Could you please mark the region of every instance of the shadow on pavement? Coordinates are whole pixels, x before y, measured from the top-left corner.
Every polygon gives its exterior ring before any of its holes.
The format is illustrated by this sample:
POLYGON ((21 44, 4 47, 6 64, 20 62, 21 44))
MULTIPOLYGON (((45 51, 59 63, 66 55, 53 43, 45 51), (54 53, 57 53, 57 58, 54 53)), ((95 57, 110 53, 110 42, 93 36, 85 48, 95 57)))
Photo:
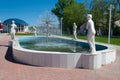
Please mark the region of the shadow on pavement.
POLYGON ((9 45, 6 53, 5 58, 5 59, 11 62, 18 63, 18 62, 14 60, 13 56, 12 52, 13 53, 11 45, 10 47, 9 45))
MULTIPOLYGON (((30 66, 35 66, 33 65, 27 64, 20 62, 16 61, 13 56, 13 51, 11 46, 7 45, 3 45, 3 46, 8 47, 5 57, 5 59, 9 61, 14 63, 19 64, 30 66)), ((36 67, 38 67, 37 65, 36 67)))

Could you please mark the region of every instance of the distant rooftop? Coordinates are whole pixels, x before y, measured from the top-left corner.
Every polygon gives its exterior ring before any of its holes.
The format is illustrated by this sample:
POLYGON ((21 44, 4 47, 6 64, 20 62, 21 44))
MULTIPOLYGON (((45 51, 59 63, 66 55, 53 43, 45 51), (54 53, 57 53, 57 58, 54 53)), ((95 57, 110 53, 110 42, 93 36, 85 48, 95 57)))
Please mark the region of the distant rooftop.
POLYGON ((15 18, 11 18, 6 20, 2 23, 4 24, 11 25, 12 21, 14 20, 16 25, 24 25, 25 26, 29 24, 27 23, 23 20, 15 18))

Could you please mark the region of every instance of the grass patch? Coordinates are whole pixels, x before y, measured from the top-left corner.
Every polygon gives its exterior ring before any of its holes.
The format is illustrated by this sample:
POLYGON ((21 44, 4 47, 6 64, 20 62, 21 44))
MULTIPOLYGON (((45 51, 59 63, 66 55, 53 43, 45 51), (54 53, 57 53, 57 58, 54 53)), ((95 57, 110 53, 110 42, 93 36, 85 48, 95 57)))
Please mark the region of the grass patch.
MULTIPOLYGON (((98 42, 104 43, 108 43, 108 37, 106 36, 95 36, 95 41, 98 42)), ((120 47, 120 37, 111 37, 110 39, 110 43, 115 45, 119 45, 120 47)), ((77 37, 78 39, 87 40, 87 36, 82 36, 78 35, 77 37)), ((71 37, 72 39, 73 35, 66 34, 63 36, 70 37, 71 37)))
POLYGON ((35 34, 33 33, 17 33, 14 35, 19 36, 31 36, 35 34))
MULTIPOLYGON (((107 43, 108 43, 108 37, 106 36, 96 36, 95 39, 96 42, 107 43)), ((120 47, 120 37, 111 37, 110 41, 111 39, 111 42, 110 43, 115 45, 119 45, 120 47)), ((33 33, 17 33, 14 35, 19 36, 33 36, 35 34, 33 33)), ((78 39, 87 40, 87 36, 82 36, 78 35, 77 37, 78 39)), ((72 39, 73 35, 68 34, 65 34, 62 36, 71 37, 72 39)))

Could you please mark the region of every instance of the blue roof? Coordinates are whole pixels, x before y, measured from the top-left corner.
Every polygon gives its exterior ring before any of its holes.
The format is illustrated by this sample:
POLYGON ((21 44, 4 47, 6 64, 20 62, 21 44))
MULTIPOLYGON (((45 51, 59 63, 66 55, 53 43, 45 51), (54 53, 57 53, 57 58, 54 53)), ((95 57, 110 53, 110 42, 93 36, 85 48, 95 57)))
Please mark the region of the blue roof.
POLYGON ((25 25, 25 26, 29 24, 24 21, 20 19, 15 18, 11 18, 6 20, 2 23, 4 24, 11 25, 12 21, 14 20, 16 25, 25 25))

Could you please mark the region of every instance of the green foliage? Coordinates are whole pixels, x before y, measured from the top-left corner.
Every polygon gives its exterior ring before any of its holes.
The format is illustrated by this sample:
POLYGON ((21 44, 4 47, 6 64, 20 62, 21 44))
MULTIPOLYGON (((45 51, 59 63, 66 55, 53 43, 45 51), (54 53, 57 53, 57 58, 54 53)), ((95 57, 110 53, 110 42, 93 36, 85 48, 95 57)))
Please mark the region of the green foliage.
POLYGON ((69 6, 74 3, 75 3, 75 0, 57 0, 59 1, 55 4, 55 8, 52 9, 52 12, 60 19, 63 15, 64 11, 64 7, 65 8, 69 6))
POLYGON ((35 34, 33 33, 17 33, 14 35, 19 36, 31 36, 35 34))
MULTIPOLYGON (((95 39, 96 42, 107 43, 108 43, 108 37, 106 36, 96 36, 95 39)), ((115 45, 119 45, 120 47, 120 37, 111 37, 110 41, 111 39, 111 42, 110 43, 115 45)), ((87 36, 82 36, 78 35, 77 37, 78 39, 87 40, 87 36)), ((74 35, 66 34, 63 36, 70 37, 72 38, 73 36, 74 35)))
POLYGON ((63 28, 65 32, 68 30, 69 30, 70 34, 72 32, 72 28, 73 22, 77 22, 75 23, 79 26, 84 23, 85 19, 86 19, 84 15, 86 14, 86 10, 84 5, 80 3, 80 4, 75 1, 77 0, 58 0, 58 1, 55 6, 57 7, 53 9, 52 10, 52 11, 58 18, 60 22, 60 18, 63 17, 63 28))
POLYGON ((63 29, 66 30, 67 30, 67 27, 69 29, 72 34, 73 23, 75 22, 78 26, 78 30, 79 28, 79 26, 85 22, 86 18, 85 19, 86 10, 83 4, 74 3, 74 4, 70 6, 65 8, 64 10, 63 19, 64 24, 62 25, 64 26, 63 29))
POLYGON ((90 13, 93 15, 93 19, 95 23, 95 25, 97 28, 98 29, 100 27, 106 27, 107 19, 106 21, 106 16, 107 18, 108 14, 107 17, 105 13, 107 12, 107 8, 108 8, 106 4, 107 4, 105 0, 93 0, 90 7, 91 7, 90 13))
POLYGON ((119 29, 115 28, 115 24, 114 23, 115 21, 120 19, 120 0, 84 0, 84 3, 79 3, 75 0, 57 0, 59 1, 55 4, 55 8, 52 9, 52 11, 58 18, 60 22, 60 18, 63 17, 63 29, 66 31, 70 31, 68 32, 72 33, 72 26, 73 22, 76 22, 77 26, 78 24, 78 28, 79 30, 79 26, 83 24, 84 22, 85 24, 85 19, 86 19, 85 17, 86 13, 91 13, 93 15, 93 19, 95 23, 95 27, 97 30, 101 28, 101 29, 103 32, 107 32, 102 35, 107 35, 108 32, 106 31, 108 31, 109 21, 109 10, 110 4, 113 4, 114 5, 114 9, 112 9, 112 13, 111 26, 113 30, 113 32, 115 35, 118 34, 117 36, 120 36, 119 32, 120 32, 119 29))
MULTIPOLYGON (((116 34, 116 29, 113 27, 115 26, 114 22, 119 19, 120 19, 120 11, 119 13, 120 9, 120 0, 92 0, 91 3, 92 4, 88 6, 90 6, 89 12, 93 15, 93 21, 94 19, 96 29, 102 28, 103 31, 107 30, 108 32, 109 20, 109 8, 111 4, 114 5, 114 8, 112 9, 111 26, 114 31, 113 34, 115 32, 116 34)), ((87 1, 91 2, 88 0, 87 0, 87 1)))

